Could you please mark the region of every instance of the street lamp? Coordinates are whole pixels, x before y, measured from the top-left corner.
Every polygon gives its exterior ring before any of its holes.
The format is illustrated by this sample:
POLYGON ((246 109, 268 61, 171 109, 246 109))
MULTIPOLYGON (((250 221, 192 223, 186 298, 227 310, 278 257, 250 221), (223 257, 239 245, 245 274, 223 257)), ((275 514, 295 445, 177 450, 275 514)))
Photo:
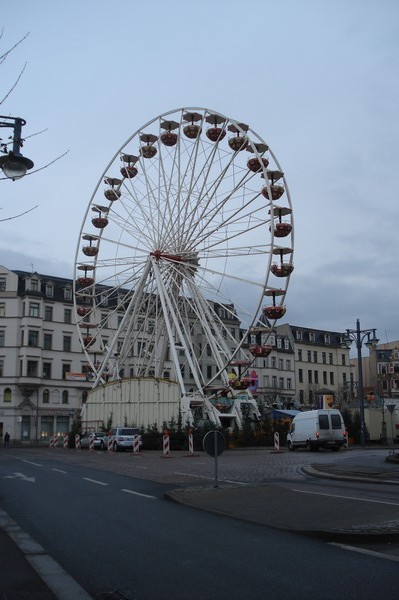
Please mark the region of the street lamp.
MULTIPOLYGON (((35 164, 29 159, 21 154, 20 149, 22 145, 22 137, 21 139, 22 128, 26 123, 25 119, 12 117, 0 116, 0 128, 13 128, 12 143, 12 150, 0 157, 0 167, 7 178, 14 180, 22 178, 30 168, 31 169, 35 164)), ((1 145, 3 149, 7 149, 7 144, 3 143, 1 145)))
POLYGON ((355 341, 357 350, 358 366, 358 392, 360 411, 361 442, 363 448, 366 444, 365 420, 364 415, 364 403, 363 380, 362 358, 361 351, 364 340, 366 339, 365 345, 370 348, 378 344, 379 340, 375 335, 376 330, 374 329, 360 330, 360 322, 358 318, 356 321, 356 329, 347 329, 343 337, 343 347, 349 348, 352 342, 355 341))

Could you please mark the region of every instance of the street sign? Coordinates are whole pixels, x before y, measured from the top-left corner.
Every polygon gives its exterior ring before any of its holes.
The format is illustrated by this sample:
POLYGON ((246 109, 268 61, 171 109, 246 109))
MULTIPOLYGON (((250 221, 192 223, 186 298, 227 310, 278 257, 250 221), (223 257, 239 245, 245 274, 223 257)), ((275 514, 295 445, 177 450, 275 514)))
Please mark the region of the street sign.
POLYGON ((225 440, 224 435, 219 431, 215 430, 209 432, 204 436, 203 441, 203 448, 209 455, 213 457, 221 455, 225 448, 225 440))

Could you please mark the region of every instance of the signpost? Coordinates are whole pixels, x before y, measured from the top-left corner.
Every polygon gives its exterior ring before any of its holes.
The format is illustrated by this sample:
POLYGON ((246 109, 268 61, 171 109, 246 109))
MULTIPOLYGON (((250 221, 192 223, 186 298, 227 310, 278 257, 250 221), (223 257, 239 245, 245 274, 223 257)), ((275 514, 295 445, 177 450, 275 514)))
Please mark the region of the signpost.
POLYGON ((225 439, 223 435, 220 431, 215 430, 209 432, 204 436, 203 441, 203 448, 210 456, 214 457, 214 464, 215 482, 214 487, 217 488, 218 486, 218 466, 217 457, 224 451, 225 447, 225 439))

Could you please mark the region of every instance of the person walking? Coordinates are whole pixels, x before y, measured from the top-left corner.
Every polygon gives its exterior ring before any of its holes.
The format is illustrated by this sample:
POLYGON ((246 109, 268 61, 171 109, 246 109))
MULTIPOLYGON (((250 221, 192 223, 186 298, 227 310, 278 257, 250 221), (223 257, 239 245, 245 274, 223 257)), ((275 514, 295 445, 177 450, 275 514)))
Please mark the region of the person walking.
POLYGON ((8 447, 9 445, 10 439, 10 435, 7 431, 4 436, 4 447, 8 447))

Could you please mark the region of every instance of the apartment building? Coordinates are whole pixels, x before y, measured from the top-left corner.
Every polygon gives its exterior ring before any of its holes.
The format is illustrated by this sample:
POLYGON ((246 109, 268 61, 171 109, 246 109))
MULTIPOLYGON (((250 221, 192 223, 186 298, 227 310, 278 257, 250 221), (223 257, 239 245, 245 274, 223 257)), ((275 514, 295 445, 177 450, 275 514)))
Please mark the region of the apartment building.
POLYGON ((19 271, 13 271, 0 266, 0 436, 7 431, 13 439, 25 441, 46 439, 55 432, 61 434, 69 431, 73 420, 78 414, 91 386, 85 377, 88 367, 81 349, 73 317, 72 280, 19 271))
POLYGON ((347 396, 351 369, 348 349, 342 347, 343 334, 339 332, 321 330, 285 324, 275 327, 277 335, 286 335, 295 351, 295 383, 296 397, 300 405, 312 406, 316 404, 316 397, 323 389, 325 393, 330 392, 334 395, 335 402, 342 402, 347 396))

